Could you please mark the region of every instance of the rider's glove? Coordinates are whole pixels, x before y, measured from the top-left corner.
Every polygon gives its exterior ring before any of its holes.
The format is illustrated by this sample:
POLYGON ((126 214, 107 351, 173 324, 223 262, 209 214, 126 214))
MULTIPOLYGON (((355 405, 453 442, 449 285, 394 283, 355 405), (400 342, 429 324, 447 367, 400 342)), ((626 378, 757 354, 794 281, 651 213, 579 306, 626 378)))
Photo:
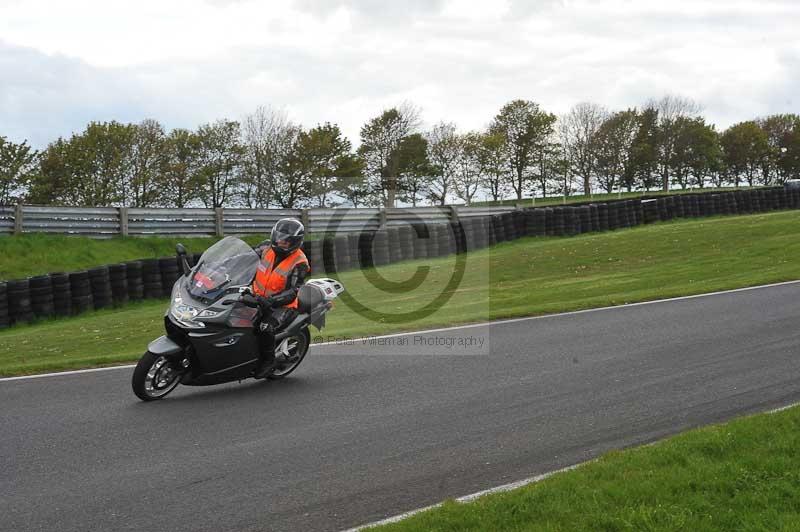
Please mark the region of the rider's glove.
POLYGON ((259 307, 259 298, 249 293, 244 293, 240 299, 241 303, 246 306, 254 308, 259 307))
POLYGON ((270 309, 274 306, 275 300, 272 296, 267 297, 263 297, 259 296, 258 298, 258 306, 263 310, 261 311, 266 311, 270 309))

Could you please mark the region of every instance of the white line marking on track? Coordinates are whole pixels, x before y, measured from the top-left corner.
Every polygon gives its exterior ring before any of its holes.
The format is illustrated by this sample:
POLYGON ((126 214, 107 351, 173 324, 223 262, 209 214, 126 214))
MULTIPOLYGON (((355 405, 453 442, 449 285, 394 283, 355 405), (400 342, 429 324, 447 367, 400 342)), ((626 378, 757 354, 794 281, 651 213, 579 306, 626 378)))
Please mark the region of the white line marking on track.
MULTIPOLYGON (((539 482, 551 476, 578 468, 595 461, 595 459, 590 460, 538 475, 514 482, 505 484, 456 498, 455 501, 461 503, 467 503, 472 502, 483 496, 498 493, 510 491, 535 483, 539 482)), ((358 532, 367 528, 398 522, 420 513, 440 507, 443 503, 438 503, 432 505, 412 510, 377 521, 361 525, 354 528, 348 529, 342 532, 358 532)), ((764 414, 775 414, 796 407, 800 406, 800 401, 764 412, 764 414)), ((645 445, 651 446, 665 441, 661 439, 645 445)))
MULTIPOLYGON (((514 490, 531 484, 536 483, 556 474, 569 471, 595 461, 593 460, 584 462, 517 481, 456 498, 455 501, 459 503, 467 503, 472 502, 481 497, 492 494, 514 490)), ((344 532, 358 532, 366 528, 395 523, 417 514, 442 506, 442 502, 436 504, 413 510, 378 521, 365 524, 343 531, 344 532)))
MULTIPOLYGON (((616 305, 610 306, 534 316, 496 320, 448 327, 404 332, 375 336, 347 339, 348 342, 354 341, 389 338, 420 334, 425 334, 466 329, 470 328, 494 326, 533 320, 548 319, 594 312, 606 311, 646 305, 665 303, 727 294, 796 284, 800 283, 800 280, 782 282, 700 294, 616 305)), ((30 375, 0 378, 0 382, 86 373, 119 369, 134 368, 135 364, 114 366, 30 375)), ((334 341, 312 344, 313 347, 335 346, 342 343, 334 341)))

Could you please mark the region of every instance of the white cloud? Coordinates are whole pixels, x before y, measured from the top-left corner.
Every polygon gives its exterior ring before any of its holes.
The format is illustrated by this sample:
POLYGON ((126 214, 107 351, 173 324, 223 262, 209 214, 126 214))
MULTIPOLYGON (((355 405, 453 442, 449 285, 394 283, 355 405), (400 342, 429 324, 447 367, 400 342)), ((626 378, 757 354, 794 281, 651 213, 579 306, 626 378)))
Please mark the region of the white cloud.
POLYGON ((533 99, 552 112, 562 112, 578 101, 591 100, 615 109, 638 105, 648 98, 675 92, 701 101, 708 117, 722 127, 764 113, 800 111, 796 95, 800 87, 800 51, 793 22, 800 18, 800 6, 791 1, 691 1, 555 0, 488 2, 469 0, 390 2, 371 0, 268 2, 245 0, 103 2, 96 0, 65 2, 0 0, 0 134, 40 144, 82 128, 89 119, 134 121, 154 117, 171 127, 191 127, 219 117, 237 118, 264 103, 286 108, 294 119, 310 126, 323 121, 339 122, 354 141, 361 124, 383 108, 408 99, 421 106, 427 123, 451 119, 465 129, 484 126, 504 103, 513 98, 533 99))

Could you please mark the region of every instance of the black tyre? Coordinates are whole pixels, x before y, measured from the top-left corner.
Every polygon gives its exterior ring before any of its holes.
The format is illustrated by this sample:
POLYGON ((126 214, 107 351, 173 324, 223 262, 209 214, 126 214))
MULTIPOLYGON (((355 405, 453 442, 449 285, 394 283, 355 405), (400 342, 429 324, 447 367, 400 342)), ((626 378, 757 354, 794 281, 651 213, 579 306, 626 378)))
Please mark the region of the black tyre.
POLYGON ((173 362, 162 355, 156 355, 148 351, 139 360, 134 370, 132 378, 132 388, 137 397, 144 401, 151 401, 161 399, 171 392, 179 383, 182 371, 174 366, 173 362))
POLYGON ((278 363, 267 378, 271 380, 278 380, 284 378, 293 372, 300 364, 306 356, 310 342, 310 334, 307 328, 296 335, 290 337, 276 346, 276 359, 278 363), (287 349, 287 353, 278 350, 286 343, 287 349))

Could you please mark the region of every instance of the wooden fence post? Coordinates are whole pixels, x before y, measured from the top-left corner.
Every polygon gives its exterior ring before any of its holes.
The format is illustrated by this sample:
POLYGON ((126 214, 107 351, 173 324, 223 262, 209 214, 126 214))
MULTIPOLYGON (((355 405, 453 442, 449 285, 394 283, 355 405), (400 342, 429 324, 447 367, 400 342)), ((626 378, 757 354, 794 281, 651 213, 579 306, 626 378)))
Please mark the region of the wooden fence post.
POLYGON ((119 216, 120 232, 121 236, 126 237, 129 235, 128 220, 128 207, 121 207, 117 210, 119 211, 119 216))
POLYGON ((222 207, 217 207, 219 208, 215 208, 215 233, 217 237, 224 237, 224 212, 222 207))
POLYGON ((14 234, 17 235, 22 234, 23 230, 24 215, 23 210, 23 204, 19 203, 15 205, 14 224, 14 234))

